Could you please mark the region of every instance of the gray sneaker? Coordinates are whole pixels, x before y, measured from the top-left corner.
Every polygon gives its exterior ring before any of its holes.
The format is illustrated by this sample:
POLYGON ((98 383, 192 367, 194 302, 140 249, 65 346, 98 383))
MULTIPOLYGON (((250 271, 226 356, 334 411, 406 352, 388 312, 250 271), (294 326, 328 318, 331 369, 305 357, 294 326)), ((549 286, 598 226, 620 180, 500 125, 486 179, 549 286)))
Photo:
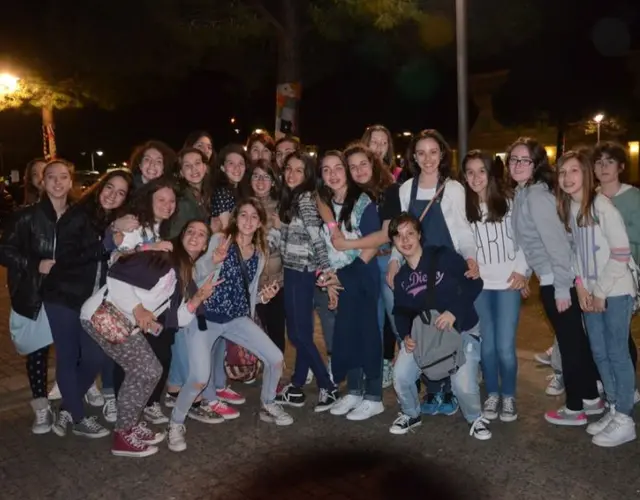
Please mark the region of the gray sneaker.
POLYGON ((500 414, 500 420, 503 422, 512 422, 518 419, 515 398, 511 397, 503 397, 502 402, 502 406, 500 414))
POLYGON ((32 433, 38 435, 45 434, 51 431, 53 420, 53 415, 48 400, 45 398, 39 398, 31 401, 31 405, 35 415, 34 421, 32 425, 32 433))
POLYGON ((494 420, 498 418, 498 409, 500 401, 500 397, 496 393, 488 396, 484 403, 483 408, 482 414, 486 419, 490 420, 494 420))
POLYGON ((68 426, 73 422, 71 415, 67 410, 61 410, 58 414, 52 427, 53 432, 60 437, 65 437, 66 435, 68 426))
POLYGON ((82 418, 81 422, 73 424, 72 432, 76 435, 94 439, 109 436, 110 431, 98 423, 96 416, 82 418))

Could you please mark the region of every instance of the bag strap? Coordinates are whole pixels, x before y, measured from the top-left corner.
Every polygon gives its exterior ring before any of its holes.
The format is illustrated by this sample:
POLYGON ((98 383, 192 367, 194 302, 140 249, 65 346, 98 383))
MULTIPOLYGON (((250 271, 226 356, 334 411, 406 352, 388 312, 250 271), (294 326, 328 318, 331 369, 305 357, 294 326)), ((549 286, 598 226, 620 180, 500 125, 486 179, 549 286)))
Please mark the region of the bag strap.
POLYGON ((431 323, 431 310, 434 309, 433 305, 435 301, 436 292, 435 288, 436 284, 436 275, 438 267, 438 258, 440 251, 440 247, 435 247, 429 256, 427 280, 427 287, 425 295, 425 305, 426 307, 424 313, 423 322, 426 318, 427 323, 431 323))
POLYGON ((238 245, 236 243, 233 247, 238 259, 241 270, 246 297, 250 310, 251 308, 251 299, 249 281, 248 270, 240 249, 238 245))
MULTIPOLYGON (((446 185, 446 180, 438 189, 433 197, 425 208, 420 217, 419 216, 419 221, 422 222, 422 221, 436 200, 438 200, 444 189, 446 185)), ((417 182, 417 179, 413 182, 417 182)))

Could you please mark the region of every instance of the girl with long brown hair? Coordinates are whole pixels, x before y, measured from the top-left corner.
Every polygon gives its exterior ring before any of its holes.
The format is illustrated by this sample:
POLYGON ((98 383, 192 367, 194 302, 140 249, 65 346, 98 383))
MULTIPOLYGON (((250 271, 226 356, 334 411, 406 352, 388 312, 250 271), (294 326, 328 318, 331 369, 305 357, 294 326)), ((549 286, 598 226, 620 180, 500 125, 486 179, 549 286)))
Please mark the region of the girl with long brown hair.
POLYGON ((207 328, 205 332, 190 328, 186 333, 189 363, 189 375, 176 401, 169 426, 169 449, 177 452, 186 450, 184 421, 194 401, 202 393, 203 399, 209 402, 212 412, 212 419, 198 419, 205 423, 216 423, 221 422, 214 409, 219 400, 216 389, 225 387, 224 359, 216 355, 216 345, 224 345, 224 339, 229 340, 255 354, 264 364, 260 420, 278 425, 290 425, 294 420, 275 402, 277 385, 283 370, 283 354, 268 336, 252 319, 257 303, 267 304, 279 291, 279 284, 275 282, 259 288, 259 280, 267 258, 268 248, 264 228, 266 224, 266 215, 259 201, 253 198, 240 201, 232 213, 228 227, 224 234, 217 234, 212 237, 207 253, 200 258, 196 265, 196 280, 200 282, 213 274, 221 280, 215 294, 203 304, 207 328))

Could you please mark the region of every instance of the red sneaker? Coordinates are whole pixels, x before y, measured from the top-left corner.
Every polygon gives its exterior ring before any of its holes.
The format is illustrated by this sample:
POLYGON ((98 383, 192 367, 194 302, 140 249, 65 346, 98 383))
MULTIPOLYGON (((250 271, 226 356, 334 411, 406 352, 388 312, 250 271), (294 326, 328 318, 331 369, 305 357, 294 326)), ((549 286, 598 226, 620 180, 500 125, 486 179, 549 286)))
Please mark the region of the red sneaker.
POLYGON ((216 390, 216 394, 221 401, 231 404, 238 405, 244 404, 247 400, 245 398, 233 390, 229 387, 222 389, 216 390))
POLYGON ((158 444, 164 440, 165 436, 165 432, 160 432, 156 433, 151 430, 147 426, 146 422, 142 421, 135 426, 130 430, 135 436, 138 440, 147 445, 154 445, 158 444))
POLYGON ((237 418, 241 415, 237 410, 229 406, 222 401, 211 402, 209 405, 212 411, 220 415, 226 420, 232 420, 237 418))
POLYGON ((157 447, 148 445, 140 441, 136 436, 132 430, 127 431, 121 430, 113 432, 113 442, 111 452, 114 456, 131 457, 139 458, 151 456, 159 451, 157 447))

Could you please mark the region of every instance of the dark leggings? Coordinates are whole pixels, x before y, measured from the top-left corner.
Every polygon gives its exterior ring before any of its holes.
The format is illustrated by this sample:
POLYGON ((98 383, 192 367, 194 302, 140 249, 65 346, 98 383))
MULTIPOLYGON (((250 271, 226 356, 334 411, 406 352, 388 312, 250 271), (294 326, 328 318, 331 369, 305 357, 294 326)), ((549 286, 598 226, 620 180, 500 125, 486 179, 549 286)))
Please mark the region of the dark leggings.
POLYGON ((47 398, 48 368, 48 358, 50 349, 49 345, 31 353, 26 356, 26 367, 33 399, 43 398, 47 398))
POLYGON ((394 359, 396 346, 398 341, 394 332, 392 328, 388 317, 385 312, 384 318, 383 335, 383 358, 386 360, 391 361, 394 359))
POLYGON ((269 337, 284 355, 286 345, 285 334, 284 290, 280 289, 278 293, 266 304, 256 304, 256 312, 264 330, 269 337))
MULTIPOLYGON (((169 372, 172 356, 172 346, 174 342, 177 329, 170 328, 166 328, 157 336, 145 334, 145 337, 162 367, 162 374, 146 405, 149 406, 155 403, 159 403, 163 395, 169 372)), ((114 372, 114 389, 117 395, 124 380, 124 372, 122 368, 116 364, 114 372)))
POLYGON ((629 337, 629 346, 631 359, 633 364, 634 370, 635 371, 637 367, 638 354, 638 350, 634 340, 630 332, 629 337))

